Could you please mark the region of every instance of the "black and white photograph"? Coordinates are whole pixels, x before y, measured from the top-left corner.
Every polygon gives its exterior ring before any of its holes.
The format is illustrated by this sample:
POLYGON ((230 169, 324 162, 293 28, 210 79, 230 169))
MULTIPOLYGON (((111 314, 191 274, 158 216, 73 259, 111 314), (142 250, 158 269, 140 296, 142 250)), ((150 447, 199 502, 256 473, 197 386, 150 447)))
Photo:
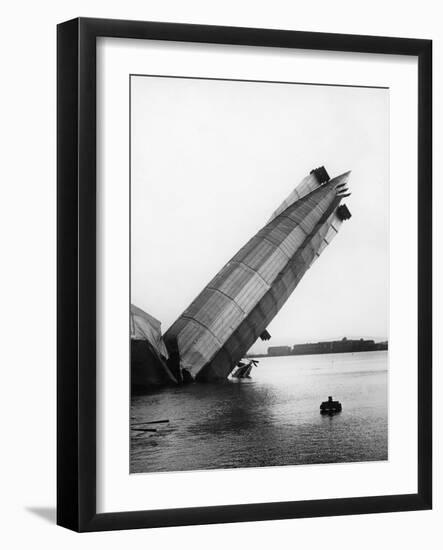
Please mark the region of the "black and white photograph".
POLYGON ((402 550, 434 549, 441 538, 443 485, 435 482, 442 446, 442 334, 443 292, 439 292, 443 263, 443 185, 443 164, 433 152, 442 150, 443 38, 439 4, 430 0, 405 6, 374 0, 365 6, 348 0, 300 2, 254 0, 134 2, 24 0, 4 6, 2 114, 2 277, 2 511, 1 549, 19 550, 43 546, 47 550, 146 548, 157 550, 263 550, 286 546, 312 550, 382 550, 393 542, 402 550))
POLYGON ((128 304, 130 345, 130 474, 379 461, 388 461, 389 297, 389 88, 284 82, 235 80, 132 74, 130 78, 130 299, 128 304))

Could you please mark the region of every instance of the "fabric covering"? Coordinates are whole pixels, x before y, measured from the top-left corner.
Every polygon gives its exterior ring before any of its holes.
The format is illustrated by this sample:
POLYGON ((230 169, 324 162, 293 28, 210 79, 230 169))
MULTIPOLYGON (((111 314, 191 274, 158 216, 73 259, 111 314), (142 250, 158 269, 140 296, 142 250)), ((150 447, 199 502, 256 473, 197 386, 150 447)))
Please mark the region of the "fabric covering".
POLYGON ((163 357, 168 359, 168 352, 163 340, 161 333, 161 323, 156 319, 139 308, 132 304, 131 303, 130 316, 130 329, 131 339, 138 340, 147 340, 154 349, 163 357))
POLYGON ((267 327, 294 290, 306 271, 336 234, 341 224, 335 212, 341 200, 341 191, 346 185, 349 175, 349 171, 320 186, 313 174, 304 179, 275 212, 268 223, 240 249, 209 283, 165 333, 165 342, 169 349, 174 345, 178 346, 180 366, 190 372, 194 378, 207 381, 227 377, 237 363, 267 327))

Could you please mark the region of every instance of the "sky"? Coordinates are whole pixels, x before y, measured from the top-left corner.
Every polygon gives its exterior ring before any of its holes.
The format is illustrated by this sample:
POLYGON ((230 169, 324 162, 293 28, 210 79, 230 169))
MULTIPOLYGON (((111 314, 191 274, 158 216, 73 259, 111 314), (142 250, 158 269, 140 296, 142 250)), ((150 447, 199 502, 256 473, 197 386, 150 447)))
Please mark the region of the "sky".
POLYGON ((169 327, 220 269, 267 221, 272 212, 313 168, 324 165, 332 178, 348 170, 352 171, 349 182, 352 196, 344 200, 353 216, 343 224, 339 233, 305 275, 286 303, 268 327, 272 339, 267 342, 258 341, 250 351, 261 354, 271 345, 285 345, 346 337, 385 339, 388 335, 389 265, 389 93, 387 89, 139 76, 131 76, 131 301, 161 321, 163 332, 169 327))

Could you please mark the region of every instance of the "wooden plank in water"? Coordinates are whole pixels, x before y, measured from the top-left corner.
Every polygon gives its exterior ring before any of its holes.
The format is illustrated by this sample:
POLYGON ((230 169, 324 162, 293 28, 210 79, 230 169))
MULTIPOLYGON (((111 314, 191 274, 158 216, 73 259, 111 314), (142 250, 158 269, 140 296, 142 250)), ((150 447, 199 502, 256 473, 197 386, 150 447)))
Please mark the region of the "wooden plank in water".
POLYGON ((166 423, 170 422, 169 421, 169 419, 166 419, 162 420, 150 421, 134 423, 134 424, 132 425, 137 426, 148 424, 166 423))

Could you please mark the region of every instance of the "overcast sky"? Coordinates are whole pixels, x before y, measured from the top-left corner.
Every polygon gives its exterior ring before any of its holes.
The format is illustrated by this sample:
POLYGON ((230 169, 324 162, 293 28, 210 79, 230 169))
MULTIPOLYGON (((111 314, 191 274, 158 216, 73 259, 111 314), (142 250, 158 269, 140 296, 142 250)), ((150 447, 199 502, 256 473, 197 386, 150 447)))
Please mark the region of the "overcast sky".
POLYGON ((353 195, 345 200, 353 217, 344 223, 338 235, 304 277, 285 305, 268 327, 272 341, 254 345, 253 351, 263 351, 270 345, 290 344, 344 337, 388 337, 389 139, 389 90, 291 84, 219 81, 136 76, 131 79, 132 159, 131 163, 132 253, 132 302, 160 320, 165 331, 224 264, 265 224, 273 211, 312 168, 324 165, 332 178, 351 169, 350 187, 353 195))

